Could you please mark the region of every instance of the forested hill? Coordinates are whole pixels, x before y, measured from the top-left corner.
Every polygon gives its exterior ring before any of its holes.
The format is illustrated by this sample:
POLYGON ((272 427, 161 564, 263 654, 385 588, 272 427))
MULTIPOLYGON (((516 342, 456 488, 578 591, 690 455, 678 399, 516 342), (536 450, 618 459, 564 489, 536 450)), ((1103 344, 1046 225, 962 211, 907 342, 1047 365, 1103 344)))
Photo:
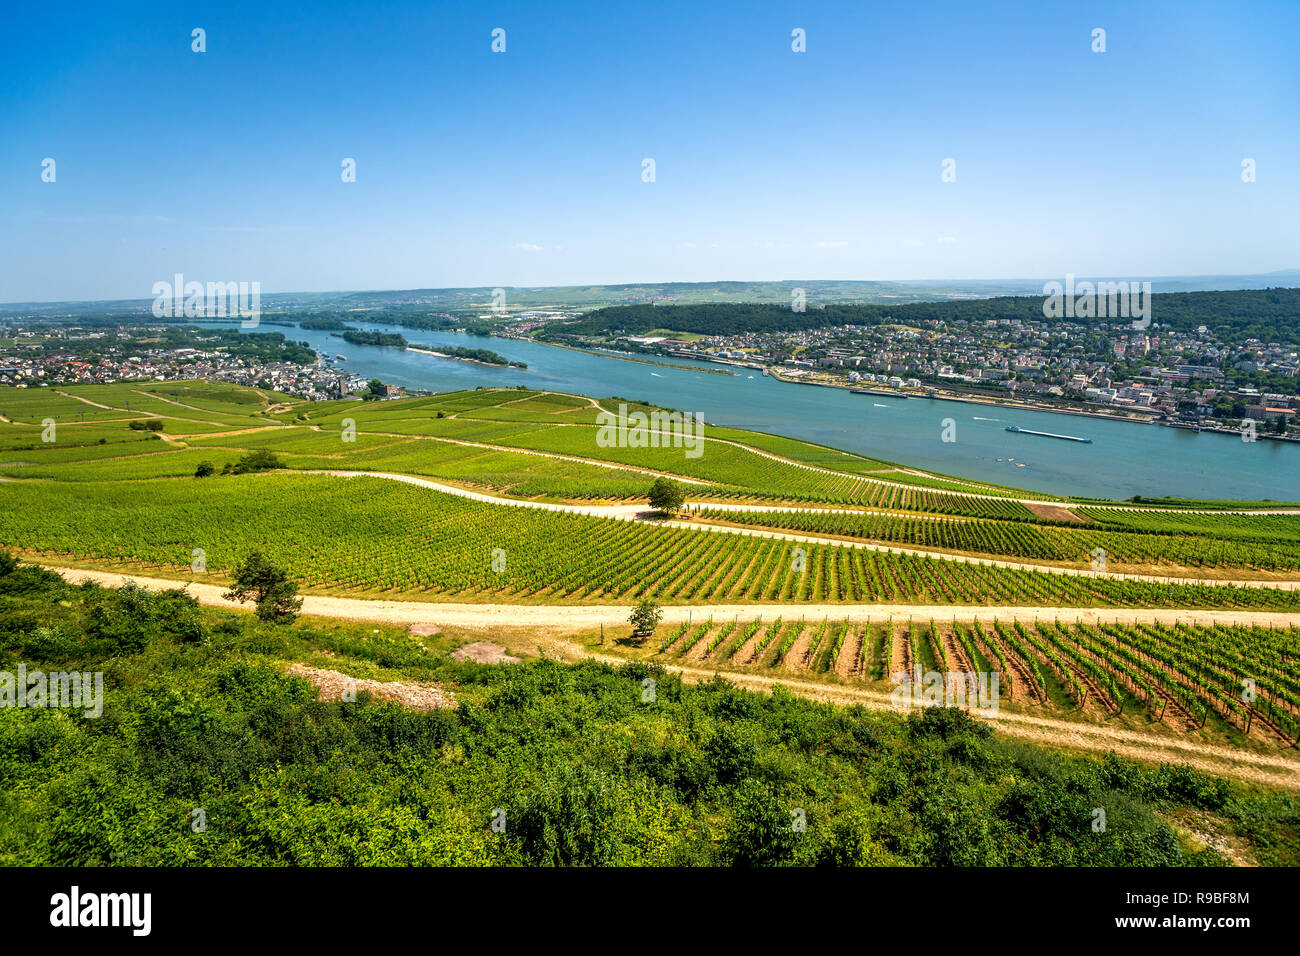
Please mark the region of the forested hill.
MULTIPOLYGON (((1043 296, 1022 296, 890 305, 828 305, 795 313, 788 305, 737 303, 657 306, 645 305, 617 306, 597 309, 571 322, 549 324, 539 336, 552 340, 570 335, 643 334, 658 329, 713 335, 794 330, 840 325, 917 324, 933 320, 962 322, 1000 319, 1043 320, 1043 296)), ((1205 325, 1219 339, 1232 344, 1251 337, 1267 342, 1294 342, 1300 339, 1300 288, 1152 294, 1150 315, 1155 326, 1188 331, 1205 325)), ((1111 318, 1062 320, 1106 325, 1126 324, 1126 320, 1111 318)))

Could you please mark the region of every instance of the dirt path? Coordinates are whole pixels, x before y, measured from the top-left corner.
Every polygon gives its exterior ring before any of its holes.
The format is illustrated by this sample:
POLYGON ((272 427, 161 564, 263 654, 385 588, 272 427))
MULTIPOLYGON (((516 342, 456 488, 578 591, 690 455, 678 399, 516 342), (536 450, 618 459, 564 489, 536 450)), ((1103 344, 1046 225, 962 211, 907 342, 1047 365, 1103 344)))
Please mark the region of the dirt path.
POLYGON ((716 637, 720 631, 731 622, 725 621, 718 621, 698 640, 682 658, 686 663, 701 663, 707 658, 709 645, 716 637))
MULTIPOLYGON (((180 433, 174 434, 176 438, 215 439, 220 439, 273 430, 282 430, 296 428, 300 426, 268 423, 264 425, 259 425, 216 432, 205 432, 185 434, 180 433)), ((215 440, 194 446, 198 451, 206 448, 223 448, 221 444, 215 440)), ((224 428, 228 427, 215 422, 206 422, 224 428)), ((188 419, 172 419, 179 421, 199 421, 188 419)))
POLYGON ((765 621, 755 632, 738 647, 729 659, 729 663, 740 665, 748 664, 753 660, 756 648, 758 643, 769 624, 765 621))
MULTIPOLYGON (((131 389, 132 392, 143 397, 156 399, 160 401, 177 407, 202 413, 212 413, 212 410, 201 408, 176 401, 162 396, 138 389, 131 389)), ((217 425, 222 423, 210 422, 198 419, 181 419, 179 420, 197 421, 217 425)))
POLYGON ((844 639, 840 654, 834 664, 833 671, 843 677, 859 676, 861 670, 863 642, 868 639, 869 624, 854 625, 850 623, 844 639))
POLYGON ((891 621, 889 625, 890 633, 889 638, 892 648, 890 669, 885 676, 890 679, 894 673, 912 674, 913 669, 912 651, 909 631, 905 626, 901 628, 891 621))
POLYGON ((81 396, 75 395, 56 389, 55 393, 92 406, 102 409, 118 411, 126 411, 123 409, 117 408, 113 406, 105 405, 88 399, 81 396))
MULTIPOLYGON (((1034 621, 1045 617, 1067 623, 1235 624, 1285 628, 1300 622, 1300 613, 1225 609, 1112 608, 858 604, 731 604, 727 605, 669 605, 662 607, 664 624, 675 624, 688 619, 723 621, 739 616, 743 622, 761 616, 768 623, 782 616, 786 622, 826 618, 855 621, 887 621, 898 617, 942 621, 1034 621)), ((307 594, 303 613, 406 624, 435 622, 444 626, 534 626, 571 632, 580 628, 625 625, 631 605, 610 605, 463 603, 354 598, 307 594)), ((157 578, 135 573, 64 567, 49 561, 33 559, 75 582, 88 580, 116 587, 131 581, 150 588, 187 588, 201 603, 230 607, 221 597, 226 586, 169 578, 157 578)))
POLYGON ((976 673, 981 669, 971 660, 951 629, 951 624, 947 627, 940 626, 936 621, 936 631, 940 641, 945 649, 951 670, 964 673, 976 673))

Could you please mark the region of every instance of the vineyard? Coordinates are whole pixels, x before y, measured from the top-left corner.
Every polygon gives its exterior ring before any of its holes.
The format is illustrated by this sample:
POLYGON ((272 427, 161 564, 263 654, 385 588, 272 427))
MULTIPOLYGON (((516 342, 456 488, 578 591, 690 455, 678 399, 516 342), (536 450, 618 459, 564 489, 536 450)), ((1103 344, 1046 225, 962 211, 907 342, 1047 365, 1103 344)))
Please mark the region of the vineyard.
POLYGON ((325 432, 335 433, 344 417, 355 419, 359 434, 369 430, 453 440, 488 443, 504 447, 608 462, 638 469, 660 471, 716 486, 708 496, 725 500, 788 500, 824 504, 852 504, 886 509, 1008 518, 1033 519, 1033 512, 1010 497, 1012 490, 926 475, 795 440, 726 428, 706 429, 703 454, 692 459, 679 447, 604 447, 597 442, 596 409, 569 396, 542 396, 512 390, 480 393, 478 404, 465 409, 460 395, 387 403, 379 410, 326 402, 329 407, 311 409, 309 421, 325 432), (768 454, 790 456, 791 462, 771 458, 768 454), (816 469, 832 467, 844 473, 832 474, 816 469), (496 399, 501 405, 491 405, 483 396, 496 399))
POLYGON ((751 512, 702 508, 696 515, 708 522, 745 525, 820 535, 876 541, 915 547, 1088 566, 1096 548, 1105 551, 1109 564, 1142 566, 1160 564, 1198 568, 1241 567, 1272 571, 1300 569, 1300 516, 1284 515, 1238 516, 1152 515, 1149 524, 1131 521, 1134 513, 1125 513, 1125 519, 1105 521, 1106 511, 1095 512, 1094 525, 1040 524, 987 520, 934 519, 865 512, 851 513, 822 510, 751 512), (1122 523, 1123 528, 1138 527, 1140 531, 1109 529, 1122 523))
POLYGON ((0 474, 16 480, 0 482, 0 544, 56 563, 95 564, 224 585, 235 562, 260 548, 310 593, 497 604, 627 604, 646 596, 667 604, 731 606, 661 627, 643 654, 664 663, 860 686, 887 695, 903 675, 997 673, 1002 706, 1072 719, 1290 745, 1300 736, 1300 680, 1296 631, 1232 625, 1076 623, 931 619, 854 620, 849 605, 1190 608, 1300 610, 1300 590, 1168 583, 993 566, 854 546, 870 541, 901 548, 1089 568, 1103 552, 1109 571, 1168 569, 1171 575, 1216 577, 1280 575, 1300 569, 1300 514, 1232 514, 1229 502, 1200 509, 1018 499, 1016 490, 925 473, 794 439, 712 426, 699 459, 678 448, 603 448, 596 440, 598 406, 587 398, 523 390, 480 390, 383 402, 296 402, 271 393, 204 383, 141 383, 0 394, 0 474), (302 474, 310 470, 385 471, 517 498, 565 502, 642 503, 654 473, 687 478, 688 523, 642 521, 626 506, 610 517, 494 504, 384 479, 302 474), (274 453, 283 467, 268 474, 192 477, 202 461, 221 468, 254 450, 274 453), (45 418, 57 421, 55 441, 41 437, 45 418), (785 541, 782 532, 825 541, 785 541), (158 419, 161 430, 129 426, 158 419))
POLYGON ((844 546, 800 544, 783 540, 518 508, 467 500, 389 480, 282 474, 211 479, 196 496, 190 482, 167 480, 132 482, 29 482, 0 484, 0 540, 17 549, 66 559, 111 561, 137 568, 188 569, 194 548, 203 549, 209 572, 220 575, 249 549, 261 548, 309 588, 325 591, 383 592, 444 598, 540 601, 620 601, 647 595, 674 602, 784 602, 985 605, 1295 608, 1300 605, 1300 591, 1204 585, 1175 585, 1002 568, 910 555, 897 555, 844 546), (505 571, 492 570, 492 554, 499 548, 507 554, 505 571))
POLYGON ((912 673, 999 674, 1000 702, 1104 721, 1128 714, 1184 733, 1205 728, 1291 745, 1300 737, 1300 633, 1296 628, 1182 624, 1111 624, 935 621, 852 622, 832 620, 765 621, 761 618, 682 625, 656 649, 655 660, 710 665, 722 671, 774 671, 809 677, 827 675, 885 689, 912 673))
MULTIPOLYGON (((307 403, 259 390, 199 381, 78 386, 27 393, 0 388, 0 407, 13 421, 0 424, 0 476, 79 480, 180 476, 190 472, 204 449, 215 459, 262 447, 282 455, 286 467, 401 471, 459 482, 516 497, 624 501, 643 495, 646 471, 692 479, 692 496, 703 502, 786 502, 1027 523, 1036 530, 1007 541, 1012 529, 898 530, 880 540, 911 541, 924 534, 979 535, 970 545, 985 552, 1046 560, 1078 561, 1077 521, 1044 518, 1018 500, 1019 490, 930 474, 791 438, 709 425, 700 457, 689 457, 683 448, 604 447, 598 441, 597 414, 601 406, 586 397, 517 389, 486 389, 383 402, 335 401, 307 403), (173 441, 125 428, 129 422, 156 418, 173 441), (59 424, 55 441, 43 440, 40 423, 49 416, 59 424), (1046 529, 1066 524, 1061 535, 1046 529)), ((1135 533, 1203 534, 1225 543, 1217 552, 1191 545, 1171 557, 1190 566, 1223 563, 1272 570, 1294 569, 1294 531, 1280 540, 1263 524, 1246 533, 1219 535, 1206 516, 1182 514, 1171 508, 1158 513, 1079 506, 1075 516, 1090 529, 1135 533)), ((1116 554, 1138 563, 1166 551, 1163 544, 1135 540, 1113 542, 1116 554)))

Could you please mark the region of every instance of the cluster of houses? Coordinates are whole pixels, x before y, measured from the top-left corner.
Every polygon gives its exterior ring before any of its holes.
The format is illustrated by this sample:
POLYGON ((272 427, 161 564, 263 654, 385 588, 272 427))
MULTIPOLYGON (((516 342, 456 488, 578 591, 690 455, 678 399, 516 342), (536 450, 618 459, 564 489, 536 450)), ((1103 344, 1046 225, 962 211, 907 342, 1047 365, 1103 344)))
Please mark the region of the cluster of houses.
POLYGON ((20 387, 39 387, 44 385, 107 384, 127 380, 183 380, 206 379, 269 389, 313 400, 322 400, 345 397, 366 387, 366 380, 334 366, 324 358, 311 365, 260 362, 231 356, 221 351, 190 348, 140 350, 131 354, 106 357, 93 362, 83 360, 73 353, 35 355, 13 348, 0 350, 0 384, 20 387))
POLYGON ((784 377, 827 384, 880 384, 895 388, 927 389, 939 394, 991 394, 1048 405, 1100 408, 1154 419, 1184 422, 1213 418, 1291 423, 1300 409, 1300 357, 1295 344, 1247 339, 1239 343, 1220 343, 1203 325, 1195 333, 1159 327, 1103 329, 1054 319, 1037 322, 1005 319, 947 323, 927 322, 920 327, 886 326, 832 326, 816 329, 704 337, 688 343, 656 336, 628 336, 627 344, 665 354, 761 368, 784 377), (1258 380, 1273 384, 1273 389, 1249 384, 1258 380))

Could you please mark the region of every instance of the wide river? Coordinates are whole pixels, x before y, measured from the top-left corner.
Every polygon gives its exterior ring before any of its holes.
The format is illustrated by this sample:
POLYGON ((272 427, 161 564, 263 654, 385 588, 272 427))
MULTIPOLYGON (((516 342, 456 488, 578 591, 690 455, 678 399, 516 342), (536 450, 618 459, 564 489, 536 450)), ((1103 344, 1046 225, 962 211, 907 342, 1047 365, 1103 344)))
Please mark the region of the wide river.
POLYGON ((445 391, 485 386, 525 386, 601 397, 618 396, 700 414, 708 422, 787 435, 938 472, 1053 493, 1121 499, 1137 495, 1215 499, 1300 501, 1300 445, 1270 441, 1244 442, 1241 438, 1152 425, 920 398, 897 399, 851 394, 847 390, 780 382, 746 368, 736 377, 692 370, 725 366, 672 359, 690 370, 636 363, 523 341, 394 328, 350 320, 355 327, 402 333, 411 343, 487 348, 528 365, 528 369, 500 368, 394 349, 350 344, 326 332, 265 325, 258 331, 280 331, 293 340, 305 341, 323 355, 345 354, 348 359, 337 364, 354 373, 411 388, 445 391), (1093 439, 1085 444, 1005 432, 1007 425, 1093 439), (954 420, 956 442, 942 442, 945 418, 954 420))

